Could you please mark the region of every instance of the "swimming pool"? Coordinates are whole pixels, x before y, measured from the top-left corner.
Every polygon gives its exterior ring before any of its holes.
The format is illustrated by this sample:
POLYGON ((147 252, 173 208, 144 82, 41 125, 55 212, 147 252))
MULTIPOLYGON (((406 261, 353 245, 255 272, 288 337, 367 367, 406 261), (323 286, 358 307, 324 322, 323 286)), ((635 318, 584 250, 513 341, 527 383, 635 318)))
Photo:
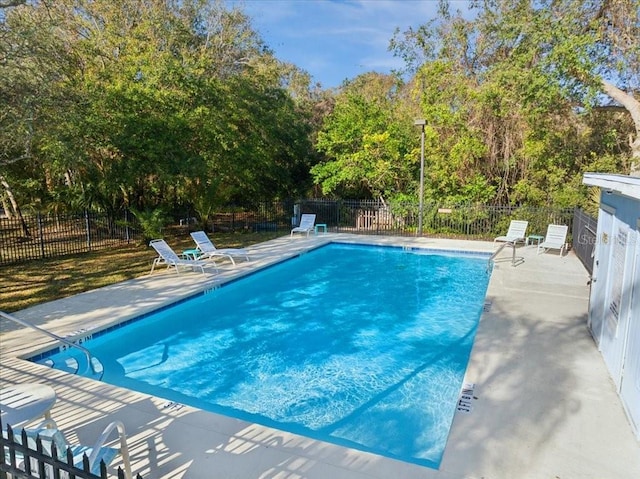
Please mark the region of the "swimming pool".
MULTIPOLYGON (((435 254, 424 250, 407 251, 397 248, 332 244, 190 299, 84 343, 106 368, 103 381, 185 404, 353 448, 435 468, 440 464, 484 301, 488 280, 486 255, 435 254)), ((51 358, 60 363, 61 354, 51 358)))

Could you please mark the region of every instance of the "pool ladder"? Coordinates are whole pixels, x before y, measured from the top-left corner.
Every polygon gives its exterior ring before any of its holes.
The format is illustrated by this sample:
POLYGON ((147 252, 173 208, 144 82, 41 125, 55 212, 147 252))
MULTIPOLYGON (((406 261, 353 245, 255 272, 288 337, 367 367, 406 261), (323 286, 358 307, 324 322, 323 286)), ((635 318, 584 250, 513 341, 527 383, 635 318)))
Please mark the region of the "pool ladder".
POLYGON ((82 352, 84 359, 83 364, 75 358, 71 357, 66 360, 63 365, 57 365, 49 357, 37 362, 41 364, 56 368, 73 374, 79 374, 83 376, 98 380, 102 378, 104 371, 102 364, 97 358, 92 356, 89 350, 72 340, 57 335, 35 325, 29 322, 15 317, 0 310, 0 317, 32 329, 52 338, 62 343, 64 348, 74 348, 82 352))

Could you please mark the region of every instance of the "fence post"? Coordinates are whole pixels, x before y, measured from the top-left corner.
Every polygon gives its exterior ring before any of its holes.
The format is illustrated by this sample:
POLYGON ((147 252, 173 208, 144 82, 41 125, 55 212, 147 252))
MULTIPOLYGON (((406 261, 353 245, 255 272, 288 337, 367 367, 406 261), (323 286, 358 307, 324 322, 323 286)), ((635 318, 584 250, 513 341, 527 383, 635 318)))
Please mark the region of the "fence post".
POLYGON ((45 259, 44 237, 44 230, 42 222, 42 217, 40 212, 38 212, 37 215, 38 233, 40 241, 39 242, 41 259, 45 259))

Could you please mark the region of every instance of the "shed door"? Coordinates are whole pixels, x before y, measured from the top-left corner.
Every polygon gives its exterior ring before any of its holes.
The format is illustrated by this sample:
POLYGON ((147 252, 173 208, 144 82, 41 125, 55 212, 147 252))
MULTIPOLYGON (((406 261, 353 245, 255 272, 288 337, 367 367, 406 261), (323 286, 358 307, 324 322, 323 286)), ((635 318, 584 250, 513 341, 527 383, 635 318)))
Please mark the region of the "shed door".
POLYGON ((589 312, 589 321, 588 325, 595 342, 600 346, 603 328, 605 311, 605 302, 607 290, 607 282, 612 246, 612 236, 615 210, 603 204, 599 212, 597 229, 598 235, 595 247, 596 251, 593 272, 593 280, 591 292, 589 312))
POLYGON ((611 253, 609 261, 609 270, 604 304, 605 308, 600 345, 600 349, 612 377, 618 389, 621 387, 621 382, 625 348, 628 336, 629 316, 629 305, 631 289, 632 260, 635 253, 635 233, 620 221, 614 221, 614 233, 611 239, 611 253))
POLYGON ((627 413, 633 425, 637 437, 640 439, 640 228, 635 232, 636 236, 635 258, 631 283, 631 299, 629 313, 630 324, 629 324, 622 377, 621 389, 620 393, 627 413))

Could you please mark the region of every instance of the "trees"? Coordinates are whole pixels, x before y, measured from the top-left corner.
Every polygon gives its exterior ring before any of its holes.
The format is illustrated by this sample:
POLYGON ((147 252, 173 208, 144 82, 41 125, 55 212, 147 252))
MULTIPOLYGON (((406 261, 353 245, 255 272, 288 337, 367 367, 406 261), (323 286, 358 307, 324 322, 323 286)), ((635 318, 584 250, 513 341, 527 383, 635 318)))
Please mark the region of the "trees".
POLYGON ((0 118, 0 141, 3 176, 13 184, 19 202, 41 209, 56 199, 67 206, 90 206, 111 212, 126 205, 141 210, 162 206, 167 209, 205 208, 226 201, 246 201, 295 195, 308 184, 309 112, 297 104, 283 83, 295 71, 275 59, 251 27, 249 20, 239 9, 229 9, 219 0, 187 0, 178 2, 159 0, 84 1, 60 0, 55 2, 38 1, 8 9, 0 20, 3 43, 0 94, 7 107, 0 118))
POLYGON ((547 47, 542 49, 544 64, 552 71, 557 70, 578 93, 577 98, 585 108, 613 108, 617 106, 627 112, 633 124, 633 131, 629 133, 630 159, 628 169, 632 175, 640 176, 640 78, 640 0, 565 0, 561 2, 546 2, 536 13, 541 17, 539 35, 547 41, 547 47))
POLYGON ((639 38, 639 0, 476 0, 473 19, 451 10, 443 0, 439 18, 392 38, 391 48, 406 60, 408 75, 403 82, 397 76, 367 73, 347 82, 336 93, 311 86, 308 74, 275 58, 241 10, 227 7, 221 0, 93 0, 37 0, 0 2, 0 199, 5 210, 18 214, 21 206, 40 210, 90 206, 112 212, 126 205, 139 209, 196 210, 203 219, 219 204, 305 195, 314 180, 326 195, 415 199, 419 172, 419 134, 412 119, 426 118, 425 196, 449 202, 505 202, 573 206, 585 198, 580 175, 590 170, 637 173, 640 168, 639 38))
POLYGON ((465 184, 471 185, 472 190, 495 191, 495 201, 572 206, 581 201, 580 175, 594 166, 605 166, 616 171, 624 171, 629 152, 620 142, 610 142, 630 123, 596 108, 604 97, 596 95, 606 73, 631 85, 637 73, 630 65, 636 64, 637 46, 620 32, 637 31, 637 0, 534 2, 514 0, 489 0, 474 3, 478 14, 470 20, 458 12, 451 14, 448 2, 441 2, 441 22, 434 21, 397 35, 390 44, 396 53, 405 59, 410 72, 416 75, 416 93, 421 96, 422 111, 435 139, 429 146, 436 154, 431 153, 427 176, 434 179, 435 191, 441 191, 449 185, 467 198, 465 184), (606 25, 592 22, 591 9, 600 4, 599 22, 616 6, 626 7, 627 23, 619 29, 617 47, 606 43, 613 38, 611 32, 605 35, 606 25), (451 178, 461 178, 463 183, 451 184, 451 178), (600 121, 606 114, 612 122, 600 121))
POLYGON ((571 103, 572 107, 584 110, 621 108, 627 112, 633 124, 633 130, 629 132, 629 161, 625 169, 640 175, 640 101, 637 97, 640 83, 640 0, 570 0, 554 1, 548 0, 530 3, 513 0, 484 0, 475 23, 483 36, 492 40, 498 49, 489 51, 520 55, 525 52, 531 59, 531 66, 545 81, 540 88, 551 84, 561 88, 565 99, 571 103))
MULTIPOLYGON (((46 12, 24 6, 4 11, 0 23, 0 56, 1 60, 0 91, 0 102, 3 107, 0 116, 0 170, 4 194, 0 196, 10 198, 11 209, 4 208, 8 215, 21 215, 22 193, 38 191, 38 177, 44 182, 50 182, 50 177, 43 174, 34 153, 40 148, 42 125, 55 122, 59 115, 50 115, 54 109, 61 115, 65 110, 70 99, 63 90, 59 90, 54 87, 70 70, 74 60, 62 39, 52 34, 52 26, 46 12)), ((1 7, 15 6, 25 2, 9 2, 1 7)))
POLYGON ((325 118, 324 124, 318 135, 317 148, 327 156, 326 161, 317 164, 311 170, 316 182, 321 185, 324 194, 340 196, 386 198, 397 196, 414 188, 413 180, 415 169, 415 146, 413 126, 404 115, 407 105, 403 85, 393 76, 371 73, 360 76, 344 85, 341 92, 336 96, 334 109, 325 118))

